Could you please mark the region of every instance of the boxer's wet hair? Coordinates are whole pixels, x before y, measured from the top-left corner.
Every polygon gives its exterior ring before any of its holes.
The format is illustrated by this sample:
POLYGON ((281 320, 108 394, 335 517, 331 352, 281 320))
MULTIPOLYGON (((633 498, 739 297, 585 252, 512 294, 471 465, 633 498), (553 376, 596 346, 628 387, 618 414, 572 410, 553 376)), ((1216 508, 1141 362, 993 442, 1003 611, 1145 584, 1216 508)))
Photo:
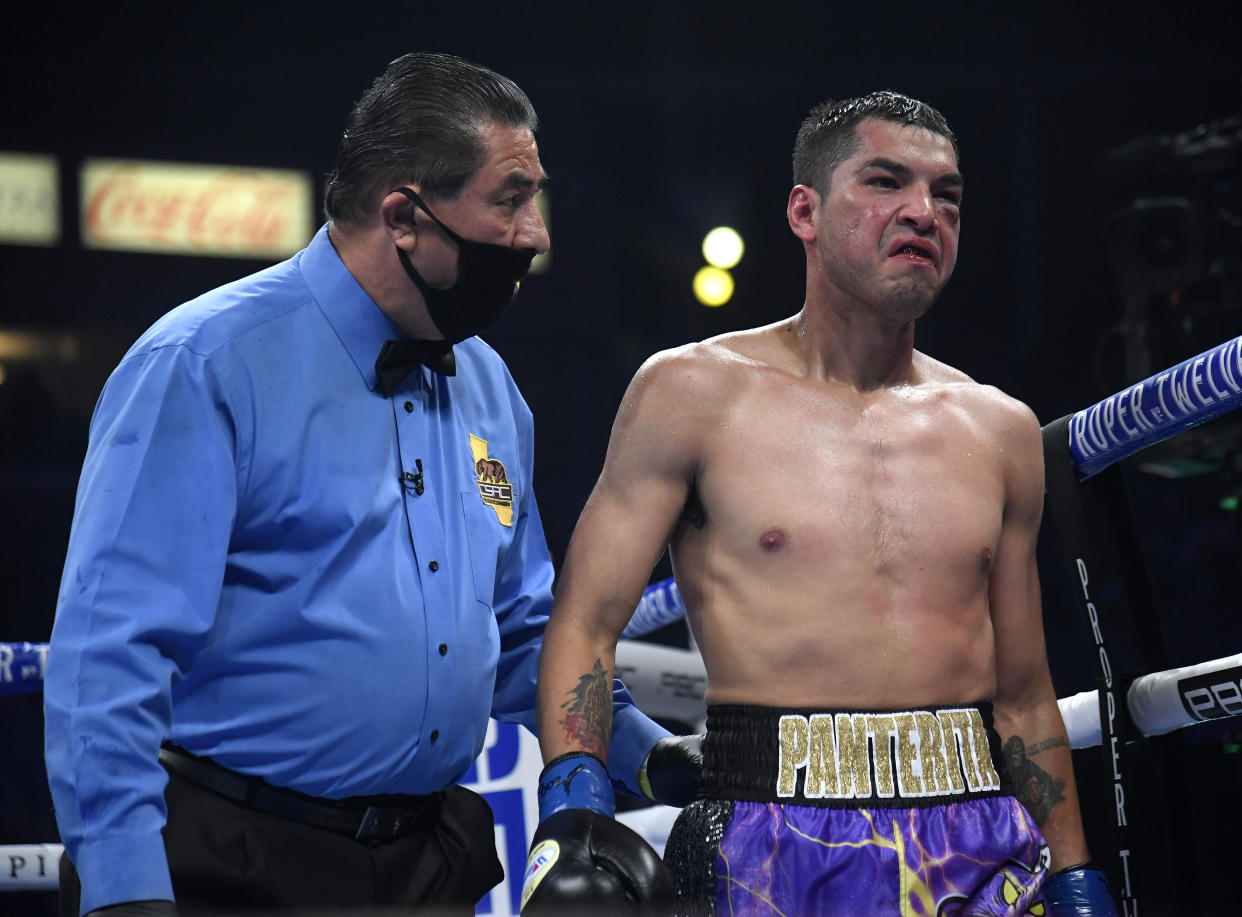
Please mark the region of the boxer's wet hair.
POLYGON ((357 224, 369 213, 384 192, 401 185, 418 184, 425 196, 453 198, 485 162, 484 130, 493 123, 509 128, 537 130, 539 118, 527 96, 513 81, 478 64, 446 54, 421 52, 407 54, 391 62, 360 98, 349 115, 341 139, 335 168, 328 174, 324 208, 328 220, 357 224))
POLYGON ((829 191, 831 173, 857 150, 859 140, 855 127, 868 118, 925 128, 948 139, 956 156, 960 159, 957 141, 944 116, 931 106, 901 94, 886 90, 847 100, 828 100, 813 107, 798 130, 793 156, 793 182, 811 187, 822 196, 829 191))

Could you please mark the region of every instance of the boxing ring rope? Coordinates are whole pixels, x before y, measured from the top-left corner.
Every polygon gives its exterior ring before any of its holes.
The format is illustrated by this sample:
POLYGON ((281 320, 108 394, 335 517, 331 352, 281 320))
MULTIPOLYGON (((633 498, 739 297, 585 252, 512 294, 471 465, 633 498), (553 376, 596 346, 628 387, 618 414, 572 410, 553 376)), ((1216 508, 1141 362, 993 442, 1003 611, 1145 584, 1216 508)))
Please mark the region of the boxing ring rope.
MULTIPOLYGON (((1136 452, 1242 406, 1242 339, 1241 335, 1044 427, 1050 502, 1063 535, 1085 532, 1083 507, 1073 505, 1073 489, 1067 496, 1064 469, 1072 471, 1074 484, 1082 485, 1136 452)), ((1103 746, 1112 757, 1115 791, 1122 793, 1121 765, 1125 746, 1140 737, 1161 736, 1194 724, 1242 715, 1242 653, 1186 667, 1126 676, 1113 674, 1107 627, 1125 625, 1124 616, 1105 619, 1103 603, 1089 591, 1090 552, 1081 537, 1068 548, 1081 587, 1086 622, 1096 653, 1097 689, 1057 700, 1072 748, 1103 746)), ((634 640, 684 617, 685 609, 675 581, 669 578, 648 587, 617 649, 617 668, 642 709, 654 717, 678 720, 700 730, 704 722, 706 673, 696 649, 683 650, 634 640)), ((56 889, 61 844, 0 845, 0 890, 56 889)), ((41 692, 48 645, 44 643, 0 643, 0 696, 41 692)), ((1138 897, 1131 880, 1130 850, 1118 845, 1122 882, 1118 887, 1124 914, 1138 914, 1138 897)), ((1115 827, 1123 844, 1128 838, 1125 818, 1115 827)))
MULTIPOLYGON (((1242 653, 1232 656, 1137 677, 1125 694, 1130 718, 1141 736, 1161 735, 1199 723, 1242 715, 1242 653)), ((697 651, 626 640, 618 646, 617 668, 645 712, 658 718, 679 720, 694 728, 703 727, 705 710, 702 701, 707 672, 697 651)), ((0 696, 41 692, 48 643, 0 643, 0 696), (20 677, 8 678, 15 670, 20 677)), ((1102 744, 1097 691, 1087 691, 1057 700, 1071 746, 1077 750, 1102 744)), ((667 589, 669 581, 663 581, 652 588, 667 589)))
MULTIPOLYGON (((1201 722, 1242 715, 1242 654, 1136 678, 1126 695, 1132 721, 1144 736, 1160 735, 1201 722)), ((618 647, 617 666, 640 705, 649 715, 682 721, 701 729, 705 712, 702 701, 706 672, 698 652, 627 640, 618 647)), ((57 886, 61 844, 0 845, 0 890, 54 890, 57 886)), ((0 643, 0 696, 41 692, 48 643, 0 643)), ((1072 748, 1080 749, 1100 745, 1101 737, 1097 692, 1091 691, 1058 700, 1072 748)), ((659 606, 657 614, 668 617, 676 598, 671 581, 663 581, 650 588, 644 598, 649 613, 651 605, 659 606)), ((648 624, 657 615, 648 615, 648 624)))
POLYGON ((1242 405, 1242 335, 1129 387, 1071 416, 1068 423, 1068 447, 1081 482, 1140 450, 1226 413, 1242 405))
MULTIPOLYGON (((1196 665, 1140 676, 1133 681, 1126 693, 1126 703, 1130 719, 1143 737, 1163 735, 1195 724, 1242 714, 1242 653, 1196 665)), ((1098 691, 1086 691, 1057 701, 1072 749, 1079 749, 1102 745, 1102 734, 1098 691)))

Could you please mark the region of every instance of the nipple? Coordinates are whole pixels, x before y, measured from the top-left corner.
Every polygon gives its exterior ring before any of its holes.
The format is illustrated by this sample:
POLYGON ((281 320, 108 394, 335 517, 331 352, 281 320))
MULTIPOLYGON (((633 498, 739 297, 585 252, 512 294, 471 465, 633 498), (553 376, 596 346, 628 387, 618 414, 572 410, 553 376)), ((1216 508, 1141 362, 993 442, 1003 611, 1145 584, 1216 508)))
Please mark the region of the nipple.
POLYGON ((759 543, 763 550, 770 552, 779 550, 785 546, 789 538, 784 531, 778 528, 774 528, 766 531, 760 536, 759 543))
POLYGON ((991 570, 993 559, 993 553, 991 548, 984 547, 979 554, 981 568, 985 573, 991 570))

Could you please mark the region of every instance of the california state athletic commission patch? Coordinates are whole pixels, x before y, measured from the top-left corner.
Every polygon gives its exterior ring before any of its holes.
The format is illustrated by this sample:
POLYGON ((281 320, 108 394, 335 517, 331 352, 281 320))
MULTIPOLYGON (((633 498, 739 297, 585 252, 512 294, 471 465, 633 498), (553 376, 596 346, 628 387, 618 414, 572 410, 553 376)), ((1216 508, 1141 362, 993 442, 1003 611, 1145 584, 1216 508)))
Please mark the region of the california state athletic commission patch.
POLYGON ((482 502, 493 509, 500 523, 512 527, 512 510, 514 495, 513 487, 507 477, 507 473, 503 462, 496 458, 488 456, 488 445, 486 441, 470 433, 470 442, 477 485, 482 502))

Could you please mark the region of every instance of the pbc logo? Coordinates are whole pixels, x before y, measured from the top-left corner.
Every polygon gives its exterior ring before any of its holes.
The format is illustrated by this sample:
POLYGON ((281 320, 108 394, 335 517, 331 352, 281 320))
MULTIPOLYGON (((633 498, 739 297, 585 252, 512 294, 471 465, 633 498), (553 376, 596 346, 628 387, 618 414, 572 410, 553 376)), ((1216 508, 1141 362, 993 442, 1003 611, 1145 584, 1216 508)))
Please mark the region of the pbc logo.
POLYGON ((494 510, 499 521, 506 526, 512 526, 513 485, 508 481, 505 465, 498 459, 489 457, 487 453, 487 442, 470 433, 470 442, 477 485, 482 502, 494 510))
POLYGON ((1228 717, 1242 714, 1242 666, 1179 680, 1178 687, 1183 705, 1188 714, 1196 720, 1205 720, 1228 717))

